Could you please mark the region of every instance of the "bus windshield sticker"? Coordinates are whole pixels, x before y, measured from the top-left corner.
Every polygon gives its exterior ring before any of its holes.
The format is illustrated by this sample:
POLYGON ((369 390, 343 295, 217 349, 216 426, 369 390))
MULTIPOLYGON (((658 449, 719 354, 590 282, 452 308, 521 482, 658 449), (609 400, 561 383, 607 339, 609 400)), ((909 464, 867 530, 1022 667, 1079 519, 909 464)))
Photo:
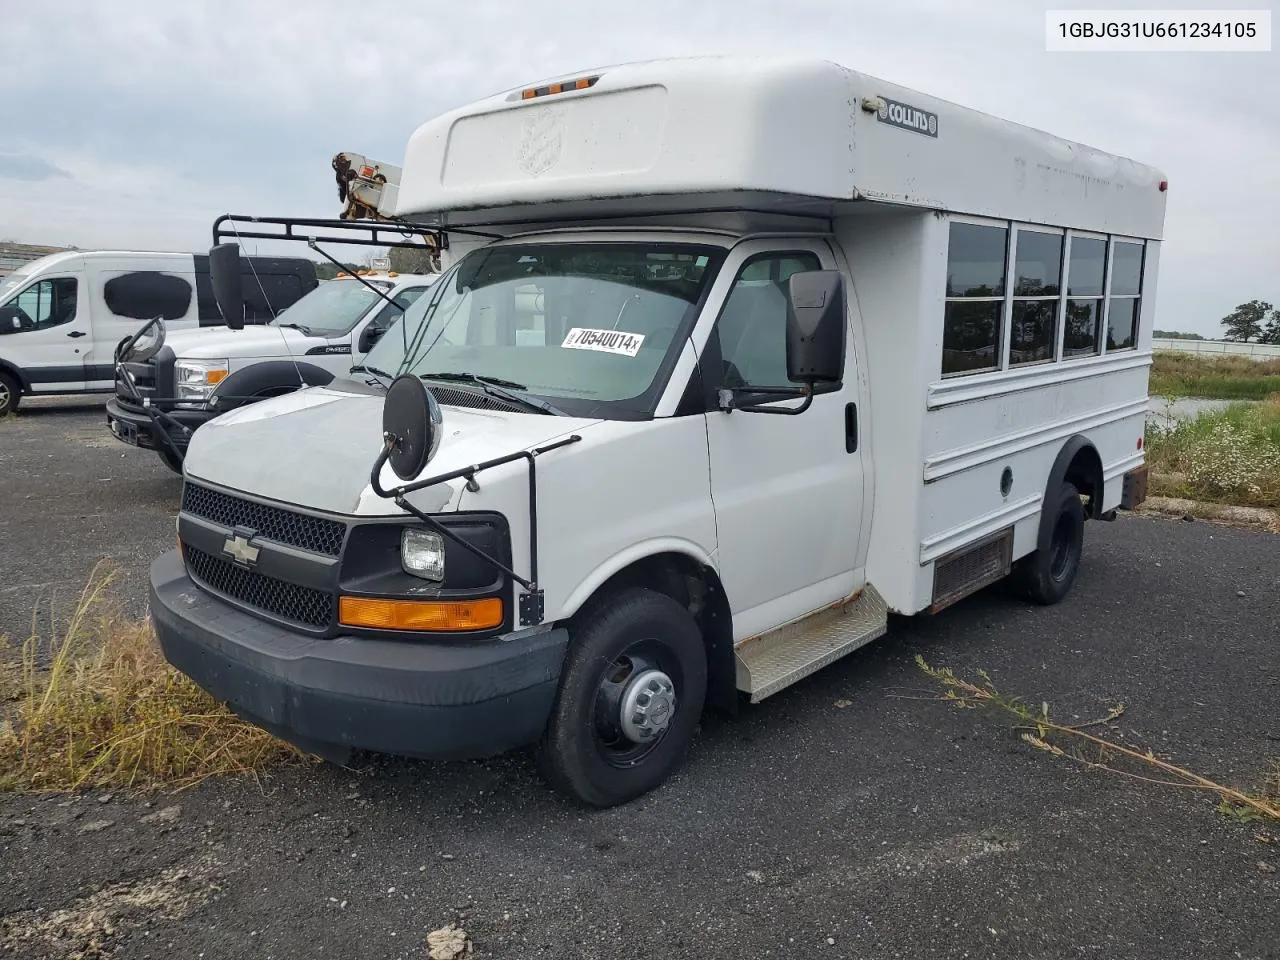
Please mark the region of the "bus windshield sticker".
POLYGON ((644 335, 624 331, 575 327, 569 330, 561 346, 565 348, 591 350, 635 357, 645 339, 644 335))

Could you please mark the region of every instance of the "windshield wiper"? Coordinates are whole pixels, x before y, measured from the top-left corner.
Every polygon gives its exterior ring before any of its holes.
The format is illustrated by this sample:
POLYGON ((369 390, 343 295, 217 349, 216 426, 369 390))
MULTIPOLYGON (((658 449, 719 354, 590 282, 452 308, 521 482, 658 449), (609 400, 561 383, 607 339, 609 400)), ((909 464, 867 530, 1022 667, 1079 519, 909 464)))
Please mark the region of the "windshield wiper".
MULTIPOLYGON (((391 382, 394 378, 392 375, 377 367, 361 364, 357 364, 349 368, 349 373, 363 372, 367 372, 391 382)), ((379 381, 379 385, 382 385, 379 381)))
POLYGON ((277 323, 277 327, 292 328, 298 330, 307 336, 312 336, 310 328, 296 323, 277 323))
POLYGON ((565 412, 544 401, 510 392, 512 390, 526 390, 527 386, 508 380, 479 376, 472 373, 452 372, 419 374, 420 379, 475 383, 481 387, 487 394, 544 414, 560 416, 568 416, 565 412))

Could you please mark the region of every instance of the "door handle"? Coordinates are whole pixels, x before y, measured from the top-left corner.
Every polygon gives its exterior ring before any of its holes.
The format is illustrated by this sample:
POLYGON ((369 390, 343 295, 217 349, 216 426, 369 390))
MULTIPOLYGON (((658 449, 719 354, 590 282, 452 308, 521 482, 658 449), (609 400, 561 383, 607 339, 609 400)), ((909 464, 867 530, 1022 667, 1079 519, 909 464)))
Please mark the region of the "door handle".
POLYGON ((858 423, 856 403, 848 402, 845 408, 845 440, 846 452, 851 453, 856 452, 858 443, 858 423))
POLYGON ((67 334, 68 337, 73 338, 77 338, 82 337, 87 335, 84 331, 72 331, 67 334))

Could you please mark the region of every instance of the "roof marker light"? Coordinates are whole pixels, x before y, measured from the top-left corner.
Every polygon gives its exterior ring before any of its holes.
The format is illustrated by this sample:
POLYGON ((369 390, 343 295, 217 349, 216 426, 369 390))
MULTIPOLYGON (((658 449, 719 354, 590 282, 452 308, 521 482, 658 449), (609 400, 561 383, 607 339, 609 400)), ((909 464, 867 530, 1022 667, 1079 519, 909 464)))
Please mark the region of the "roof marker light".
POLYGON ((561 82, 553 83, 543 87, 523 89, 521 93, 521 100, 527 100, 542 96, 557 94, 573 90, 585 90, 595 85, 601 77, 592 76, 561 82))

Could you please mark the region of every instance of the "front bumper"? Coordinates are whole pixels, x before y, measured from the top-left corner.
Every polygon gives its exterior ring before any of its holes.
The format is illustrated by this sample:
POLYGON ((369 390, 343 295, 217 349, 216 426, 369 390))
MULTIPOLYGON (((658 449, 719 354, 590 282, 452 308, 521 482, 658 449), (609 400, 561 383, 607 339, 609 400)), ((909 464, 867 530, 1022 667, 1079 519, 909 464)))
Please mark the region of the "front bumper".
POLYGON ((335 759, 358 750, 429 759, 470 759, 496 755, 538 741, 551 710, 569 635, 561 628, 509 641, 433 644, 413 640, 389 641, 340 636, 321 640, 269 624, 237 609, 198 588, 187 575, 178 550, 157 557, 151 568, 150 603, 159 643, 168 661, 236 714, 307 751, 335 759))
MULTIPOLYGON (((118 397, 111 397, 106 404, 106 413, 108 428, 117 439, 129 445, 152 450, 166 449, 166 444, 160 432, 166 434, 179 452, 185 452, 191 435, 182 431, 179 427, 163 418, 154 419, 146 410, 135 405, 122 402, 118 397)), ((215 412, 202 409, 178 409, 166 412, 167 416, 192 432, 199 426, 216 416, 215 412)))

